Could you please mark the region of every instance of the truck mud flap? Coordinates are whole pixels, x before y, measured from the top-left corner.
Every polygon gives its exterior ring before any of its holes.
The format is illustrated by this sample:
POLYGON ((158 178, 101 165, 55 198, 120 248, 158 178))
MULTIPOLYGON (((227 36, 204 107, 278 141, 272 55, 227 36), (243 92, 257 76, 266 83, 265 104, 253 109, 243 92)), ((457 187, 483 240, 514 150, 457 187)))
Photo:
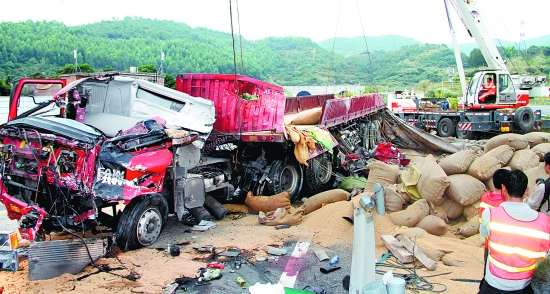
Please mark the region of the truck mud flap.
POLYGON ((76 274, 83 270, 87 266, 91 263, 90 255, 94 262, 105 255, 108 251, 110 242, 110 238, 90 238, 84 239, 85 243, 81 239, 35 242, 31 243, 28 250, 29 262, 28 273, 30 280, 39 280, 55 278, 65 273, 76 274))

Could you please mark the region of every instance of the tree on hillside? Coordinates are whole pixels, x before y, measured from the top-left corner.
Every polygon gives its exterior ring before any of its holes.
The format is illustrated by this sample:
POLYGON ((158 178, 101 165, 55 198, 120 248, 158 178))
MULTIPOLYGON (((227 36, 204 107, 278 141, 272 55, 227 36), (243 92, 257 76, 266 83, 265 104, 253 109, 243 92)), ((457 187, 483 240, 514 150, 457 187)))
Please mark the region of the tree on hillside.
POLYGON ((157 73, 157 68, 152 64, 146 64, 138 67, 138 72, 141 73, 157 73))
POLYGON ((0 80, 0 96, 8 96, 10 95, 11 87, 11 76, 7 76, 5 80, 0 80))
POLYGON ((173 89, 175 89, 176 84, 176 80, 174 76, 171 74, 166 74, 164 78, 164 86, 173 89))
POLYGON ((476 48, 471 51, 470 56, 468 60, 468 65, 471 67, 478 67, 487 66, 487 64, 482 54, 480 49, 476 48))
MULTIPOLYGON (((72 64, 68 64, 56 71, 56 74, 60 75, 61 74, 67 74, 74 73, 74 65, 72 64)), ((90 66, 90 65, 86 63, 83 63, 78 65, 77 73, 78 72, 92 73, 96 71, 90 66)))
POLYGON ((105 72, 110 71, 114 71, 114 68, 111 66, 108 66, 104 67, 103 71, 105 72))
POLYGON ((34 73, 30 75, 29 74, 29 78, 44 79, 46 78, 45 74, 40 72, 36 72, 34 73))

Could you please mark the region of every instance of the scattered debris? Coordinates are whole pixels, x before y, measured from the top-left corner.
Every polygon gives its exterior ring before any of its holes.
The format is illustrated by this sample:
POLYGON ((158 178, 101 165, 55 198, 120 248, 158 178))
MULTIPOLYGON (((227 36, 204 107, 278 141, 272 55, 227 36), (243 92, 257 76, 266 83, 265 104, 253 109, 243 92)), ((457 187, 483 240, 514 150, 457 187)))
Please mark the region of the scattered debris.
POLYGON ((193 231, 205 231, 212 228, 214 228, 218 225, 215 222, 211 221, 202 220, 198 223, 200 224, 195 225, 190 229, 193 231))
POLYGON ((87 238, 85 239, 72 239, 55 241, 41 242, 33 242, 29 247, 29 252, 28 273, 30 280, 38 280, 54 278, 66 273, 77 274, 89 264, 93 263, 105 255, 108 250, 109 242, 108 238, 87 238))
POLYGON ((403 263, 410 263, 414 261, 414 257, 413 257, 412 253, 407 250, 402 243, 400 243, 397 239, 390 235, 381 235, 381 237, 383 241, 386 246, 399 261, 403 263))
POLYGON ((240 249, 231 248, 218 254, 218 256, 222 256, 235 257, 241 254, 242 250, 240 249))
POLYGON ((329 258, 329 257, 324 250, 315 250, 314 253, 319 261, 322 262, 320 261, 328 260, 329 258))
POLYGON ((19 269, 19 265, 18 254, 17 250, 0 250, 0 270, 5 271, 10 271, 15 272, 19 269))
POLYGON ((437 266, 437 263, 431 259, 426 256, 426 255, 415 243, 405 236, 401 235, 400 234, 397 238, 404 246, 406 248, 411 252, 413 253, 415 258, 417 259, 423 264, 430 270, 435 270, 437 266))
POLYGON ((268 250, 266 251, 270 254, 275 255, 285 255, 287 253, 286 249, 273 247, 269 246, 268 245, 268 250))

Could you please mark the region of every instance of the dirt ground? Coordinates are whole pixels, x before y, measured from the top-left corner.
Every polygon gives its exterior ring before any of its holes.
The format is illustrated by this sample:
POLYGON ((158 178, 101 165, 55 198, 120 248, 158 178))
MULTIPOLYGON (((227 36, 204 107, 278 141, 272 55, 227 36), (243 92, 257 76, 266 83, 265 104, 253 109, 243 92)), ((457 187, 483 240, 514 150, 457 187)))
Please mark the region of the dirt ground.
MULTIPOLYGON (((90 265, 77 275, 66 274, 49 280, 31 281, 28 276, 28 262, 22 259, 18 272, 0 272, 0 286, 5 294, 18 293, 80 293, 91 292, 95 294, 106 293, 161 293, 166 284, 173 283, 175 279, 183 276, 190 277, 198 276, 197 269, 205 266, 204 254, 192 248, 207 245, 215 246, 219 250, 233 247, 243 249, 251 261, 258 257, 268 257, 267 246, 281 245, 285 242, 311 239, 311 244, 329 249, 336 246, 349 249, 350 255, 353 249, 353 225, 342 217, 353 215, 352 201, 342 201, 327 205, 305 216, 300 224, 281 230, 258 224, 258 215, 248 214, 241 214, 241 218, 233 219, 228 217, 216 222, 218 226, 204 232, 179 232, 164 233, 154 246, 160 249, 146 248, 118 254, 118 258, 103 258, 98 261, 97 265, 107 265, 112 268, 125 267, 125 269, 112 271, 118 275, 139 274, 139 279, 132 281, 107 273, 93 274, 81 280, 77 280, 81 275, 98 271, 90 265), (187 244, 181 246, 181 254, 175 258, 162 251, 169 244, 187 244)), ((480 280, 483 272, 483 251, 478 235, 466 239, 453 234, 464 221, 458 222, 449 224, 447 233, 442 236, 436 236, 425 233, 420 237, 412 238, 416 243, 423 244, 425 248, 441 249, 445 251, 447 260, 451 260, 459 266, 447 266, 440 260, 435 271, 419 268, 416 273, 434 285, 433 291, 446 289, 445 294, 477 293, 478 283, 450 280, 457 279, 480 280)), ((379 235, 393 235, 411 230, 393 225, 387 214, 383 217, 374 213, 376 248, 376 256, 381 256, 388 251, 379 235)), ((410 150, 408 157, 415 161, 422 159, 422 154, 410 150)), ((416 293, 408 289, 406 293, 416 293)), ((378 266, 377 269, 388 270, 378 266)))

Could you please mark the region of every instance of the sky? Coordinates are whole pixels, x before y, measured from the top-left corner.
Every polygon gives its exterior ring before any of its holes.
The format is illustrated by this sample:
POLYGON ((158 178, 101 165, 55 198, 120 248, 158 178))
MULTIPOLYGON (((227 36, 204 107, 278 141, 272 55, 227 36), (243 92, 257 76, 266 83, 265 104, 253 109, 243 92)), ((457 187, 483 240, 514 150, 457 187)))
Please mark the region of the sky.
MULTIPOLYGON (((15 22, 29 20, 37 21, 44 20, 49 21, 54 20, 72 26, 98 22, 102 20, 119 19, 129 16, 167 20, 185 23, 192 27, 205 27, 218 31, 231 32, 230 1, 233 13, 233 25, 235 34, 241 33, 246 40, 254 40, 270 37, 300 36, 309 38, 316 42, 337 37, 374 36, 393 34, 412 38, 424 43, 443 44, 451 44, 451 39, 443 0, 272 0, 103 0, 20 0, 16 1, 5 1, 0 12, 0 22, 10 21, 15 22)), ((519 42, 522 22, 526 40, 550 34, 550 0, 477 0, 476 4, 493 38, 519 42)), ((475 41, 468 34, 453 10, 452 15, 459 43, 470 43, 475 41)))

